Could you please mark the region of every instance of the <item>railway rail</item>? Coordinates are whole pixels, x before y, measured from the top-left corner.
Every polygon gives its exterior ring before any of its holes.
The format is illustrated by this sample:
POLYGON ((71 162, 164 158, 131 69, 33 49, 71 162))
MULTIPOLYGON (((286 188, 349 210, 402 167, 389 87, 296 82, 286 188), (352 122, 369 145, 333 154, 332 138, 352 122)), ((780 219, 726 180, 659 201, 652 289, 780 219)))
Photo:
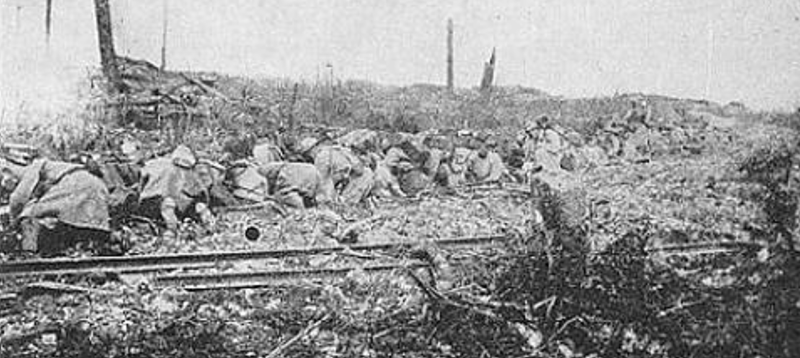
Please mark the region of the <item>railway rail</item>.
MULTIPOLYGON (((154 283, 160 286, 177 286, 189 291, 255 288, 308 281, 341 278, 357 270, 367 273, 389 272, 399 270, 417 269, 432 266, 429 262, 414 260, 394 260, 377 264, 351 264, 346 266, 287 269, 267 269, 227 270, 236 262, 327 254, 340 254, 358 257, 376 257, 362 252, 396 250, 421 245, 437 247, 475 247, 507 241, 511 238, 506 235, 479 236, 424 240, 414 242, 344 245, 337 246, 292 248, 269 250, 235 251, 108 257, 60 258, 24 260, 0 263, 0 277, 33 277, 96 273, 115 273, 123 275, 150 274, 154 283)), ((647 248, 647 256, 702 255, 747 251, 752 252, 762 246, 755 243, 729 242, 701 242, 647 248)))
POLYGON ((430 267, 430 263, 415 260, 407 262, 356 266, 349 266, 330 268, 296 269, 288 270, 261 270, 251 271, 183 273, 159 276, 155 276, 155 284, 163 286, 177 286, 189 291, 195 291, 225 289, 235 289, 258 288, 284 284, 296 283, 305 280, 315 280, 342 278, 355 271, 362 271, 366 274, 392 271, 396 270, 415 269, 430 267))
POLYGON ((206 269, 218 267, 224 264, 239 261, 270 259, 287 257, 350 252, 377 251, 396 249, 418 245, 427 245, 443 247, 474 246, 506 241, 510 238, 505 235, 466 237, 424 240, 413 242, 343 245, 337 246, 293 248, 269 250, 239 251, 222 251, 199 253, 184 253, 153 255, 125 256, 107 256, 76 258, 59 258, 12 261, 0 263, 0 277, 102 273, 137 274, 162 271, 206 269))

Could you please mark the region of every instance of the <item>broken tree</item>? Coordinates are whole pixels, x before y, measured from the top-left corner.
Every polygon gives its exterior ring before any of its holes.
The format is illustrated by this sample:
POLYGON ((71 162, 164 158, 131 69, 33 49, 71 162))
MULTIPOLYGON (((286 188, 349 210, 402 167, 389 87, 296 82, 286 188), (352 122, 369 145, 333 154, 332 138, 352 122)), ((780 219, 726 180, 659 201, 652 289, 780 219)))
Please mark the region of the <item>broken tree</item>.
POLYGON ((117 58, 114 47, 110 8, 108 0, 94 0, 97 25, 98 42, 100 53, 102 70, 104 75, 109 82, 109 90, 115 93, 121 90, 121 80, 119 70, 117 63, 117 58))
POLYGON ((484 71, 481 83, 480 88, 481 93, 485 93, 490 92, 493 84, 495 67, 496 55, 494 47, 491 56, 489 60, 484 67, 484 71))

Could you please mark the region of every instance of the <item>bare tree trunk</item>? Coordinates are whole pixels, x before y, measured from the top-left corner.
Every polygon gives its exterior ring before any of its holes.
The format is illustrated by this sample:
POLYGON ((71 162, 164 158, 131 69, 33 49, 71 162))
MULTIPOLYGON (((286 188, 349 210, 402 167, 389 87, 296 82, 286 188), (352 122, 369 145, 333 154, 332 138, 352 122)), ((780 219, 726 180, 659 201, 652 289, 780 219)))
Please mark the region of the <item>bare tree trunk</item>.
POLYGON ((495 65, 496 55, 494 47, 489 61, 485 64, 483 76, 480 86, 480 90, 482 93, 486 93, 490 92, 492 87, 494 78, 495 65))
POLYGON ((121 82, 119 70, 117 62, 117 58, 114 47, 109 0, 94 0, 97 25, 98 42, 100 53, 102 70, 110 85, 109 90, 113 93, 118 93, 121 89, 121 82))
POLYGON ((454 79, 453 56, 453 23, 452 19, 448 19, 447 30, 447 88, 451 93, 454 88, 454 79))

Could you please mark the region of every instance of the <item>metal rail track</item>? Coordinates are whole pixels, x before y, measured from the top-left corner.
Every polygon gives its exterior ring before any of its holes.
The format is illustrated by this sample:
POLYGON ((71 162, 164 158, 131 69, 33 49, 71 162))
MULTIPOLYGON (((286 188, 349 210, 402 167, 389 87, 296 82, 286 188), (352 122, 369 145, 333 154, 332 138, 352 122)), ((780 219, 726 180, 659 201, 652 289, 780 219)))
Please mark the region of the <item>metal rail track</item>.
POLYGON ((505 235, 494 235, 443 239, 421 240, 417 242, 362 244, 346 246, 313 247, 247 251, 224 251, 200 253, 182 253, 172 254, 110 257, 106 256, 79 258, 61 258, 14 261, 0 263, 0 277, 100 273, 142 273, 186 269, 200 269, 217 267, 222 264, 237 261, 253 260, 336 253, 351 251, 377 251, 403 248, 421 244, 447 247, 467 245, 472 246, 503 241, 509 238, 505 235))
MULTIPOLYGON (((284 284, 297 284, 306 280, 313 281, 341 278, 356 270, 361 270, 368 274, 391 271, 402 269, 415 269, 431 267, 431 263, 420 261, 409 261, 411 262, 338 267, 334 268, 313 268, 282 270, 263 270, 231 272, 218 272, 212 271, 156 276, 155 281, 157 285, 168 286, 177 286, 189 291, 228 289, 262 288, 284 284)), ((750 251, 761 246, 754 243, 732 242, 702 242, 656 247, 647 249, 649 255, 657 254, 669 256, 674 255, 701 255, 727 253, 741 251, 750 251)))
POLYGON ((696 255, 713 254, 737 252, 755 252, 765 247, 764 244, 753 242, 731 241, 714 241, 712 242, 698 242, 679 244, 674 244, 647 248, 646 251, 651 255, 669 256, 678 255, 696 255))
POLYGON ((177 286, 189 291, 195 291, 225 289, 235 289, 258 288, 301 282, 303 280, 316 280, 342 278, 357 270, 361 270, 367 274, 385 272, 401 269, 415 269, 429 267, 429 263, 418 261, 412 261, 400 264, 380 264, 360 266, 351 266, 332 268, 254 271, 234 272, 211 272, 164 275, 155 277, 155 284, 162 286, 177 286))

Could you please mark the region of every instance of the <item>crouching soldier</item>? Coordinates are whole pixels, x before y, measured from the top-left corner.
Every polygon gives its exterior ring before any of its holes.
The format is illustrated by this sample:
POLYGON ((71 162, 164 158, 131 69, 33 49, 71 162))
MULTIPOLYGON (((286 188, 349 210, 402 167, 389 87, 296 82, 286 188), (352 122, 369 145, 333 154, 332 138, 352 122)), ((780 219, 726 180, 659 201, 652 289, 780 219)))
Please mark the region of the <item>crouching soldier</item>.
POLYGON ((364 200, 371 191, 374 184, 374 173, 348 148, 337 145, 321 145, 320 141, 313 138, 305 138, 299 145, 299 151, 312 159, 316 167, 322 175, 330 180, 338 191, 338 200, 345 204, 356 204, 364 200))
POLYGON ((9 203, 9 212, 13 225, 22 228, 21 249, 25 252, 40 252, 46 254, 54 254, 66 249, 81 240, 88 240, 90 244, 102 244, 109 240, 110 234, 108 203, 109 192, 101 179, 91 174, 81 165, 44 159, 36 159, 30 165, 23 167, 10 164, 4 165, 2 169, 2 186, 5 191, 10 192, 9 203))
POLYGON ((209 208, 210 197, 208 183, 203 180, 196 170, 197 159, 190 149, 184 146, 178 146, 169 157, 162 157, 147 162, 142 170, 142 179, 140 199, 140 209, 144 215, 162 220, 167 229, 164 233, 164 237, 175 237, 180 220, 184 218, 192 218, 197 219, 208 227, 215 227, 215 219, 209 208))
POLYGON ((406 197, 407 195, 402 189, 397 178, 400 174, 409 170, 413 167, 408 157, 401 149, 393 147, 387 153, 383 159, 375 158, 375 181, 372 192, 376 196, 381 198, 398 197, 406 197))
POLYGON ((314 165, 306 163, 286 162, 277 162, 258 166, 258 173, 267 179, 267 184, 270 194, 280 202, 288 207, 300 209, 313 207, 319 204, 325 204, 330 202, 334 195, 334 186, 331 180, 320 173, 314 165))
POLYGON ((258 170, 259 166, 249 160, 243 159, 232 163, 226 174, 226 180, 235 198, 250 203, 259 203, 266 200, 270 197, 268 180, 258 170))
POLYGON ((135 154, 127 152, 128 148, 123 147, 123 151, 119 152, 104 153, 99 155, 81 155, 73 161, 83 165, 93 174, 103 181, 109 193, 109 210, 112 226, 115 227, 128 218, 130 214, 134 213, 138 204, 138 187, 140 180, 141 159, 138 147, 135 154))

